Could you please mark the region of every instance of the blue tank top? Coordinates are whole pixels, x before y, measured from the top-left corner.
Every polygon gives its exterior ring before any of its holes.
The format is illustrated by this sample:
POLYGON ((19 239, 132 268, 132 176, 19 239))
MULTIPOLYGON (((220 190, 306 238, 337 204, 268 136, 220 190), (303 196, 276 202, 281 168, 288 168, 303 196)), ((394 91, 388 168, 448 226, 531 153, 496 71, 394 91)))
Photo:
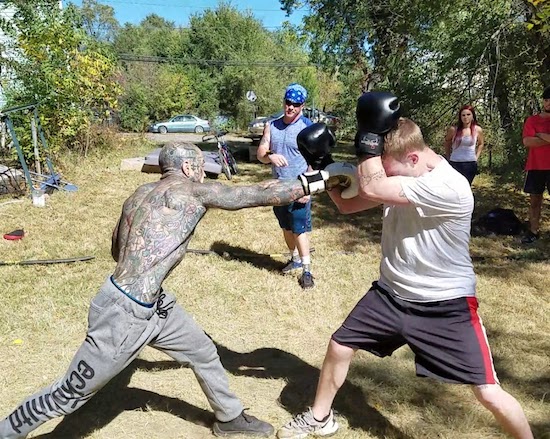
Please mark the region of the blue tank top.
POLYGON ((302 173, 307 171, 308 166, 305 160, 299 151, 296 140, 298 133, 306 127, 312 124, 311 120, 302 115, 298 120, 288 125, 283 122, 283 117, 270 122, 270 139, 271 137, 270 149, 273 153, 282 155, 288 160, 288 166, 282 167, 277 167, 272 165, 272 173, 275 179, 295 179, 302 173))

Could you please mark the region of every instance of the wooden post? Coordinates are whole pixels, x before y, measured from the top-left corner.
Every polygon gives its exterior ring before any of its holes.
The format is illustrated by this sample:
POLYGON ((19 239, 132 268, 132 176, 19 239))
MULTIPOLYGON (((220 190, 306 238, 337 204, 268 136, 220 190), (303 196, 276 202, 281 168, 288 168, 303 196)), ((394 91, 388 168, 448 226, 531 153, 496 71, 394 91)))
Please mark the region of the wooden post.
POLYGON ((31 125, 32 139, 34 151, 35 165, 36 172, 41 175, 41 169, 39 152, 38 147, 37 133, 37 129, 35 121, 35 119, 32 114, 31 117, 31 125))

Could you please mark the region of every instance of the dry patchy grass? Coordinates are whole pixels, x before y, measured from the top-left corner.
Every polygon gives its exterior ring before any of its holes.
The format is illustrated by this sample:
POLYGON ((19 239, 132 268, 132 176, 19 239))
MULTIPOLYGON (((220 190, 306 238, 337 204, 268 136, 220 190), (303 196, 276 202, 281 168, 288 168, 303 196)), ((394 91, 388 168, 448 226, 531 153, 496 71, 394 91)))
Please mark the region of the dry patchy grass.
MULTIPOLYGON (((190 248, 214 250, 223 256, 189 254, 164 284, 216 341, 232 387, 252 413, 278 426, 311 403, 328 338, 377 276, 381 222, 380 210, 347 216, 339 215, 324 193, 315 199, 312 239, 316 288, 303 292, 294 276, 284 277, 277 273, 284 263, 286 251, 278 225, 269 207, 234 212, 210 211, 199 225, 190 248)), ((159 176, 119 170, 120 159, 146 154, 152 146, 144 142, 132 142, 103 156, 93 155, 86 159, 65 159, 64 177, 81 188, 75 193, 55 193, 43 209, 32 207, 30 200, 0 207, 0 223, 4 232, 23 227, 28 235, 20 242, 0 241, 0 260, 17 260, 92 255, 95 259, 84 263, 41 266, 2 266, 1 271, 3 305, 0 309, 0 386, 2 390, 0 416, 6 416, 22 399, 61 375, 84 337, 88 303, 114 266, 109 250, 111 233, 123 201, 138 185, 154 180, 159 176)), ((548 299, 550 249, 546 239, 526 250, 515 238, 473 238, 472 248, 479 280, 480 312, 484 318, 502 385, 521 401, 538 438, 550 437, 550 323, 548 299)), ((344 426, 338 437, 350 439, 384 438, 409 439, 432 438, 504 438, 492 417, 480 407, 469 390, 462 386, 448 386, 414 377, 413 355, 408 348, 401 348, 392 358, 382 360, 362 352, 357 355, 335 405, 344 426)), ((45 423, 31 437, 68 438, 209 438, 213 416, 193 374, 160 353, 147 347, 134 363, 74 415, 45 423)), ((520 217, 526 218, 527 198, 520 192, 482 175, 475 182, 477 212, 498 206, 514 208, 520 217)), ((269 177, 268 168, 258 164, 239 163, 242 172, 228 185, 254 183, 269 177)), ((550 231, 546 207, 543 227, 550 231)))

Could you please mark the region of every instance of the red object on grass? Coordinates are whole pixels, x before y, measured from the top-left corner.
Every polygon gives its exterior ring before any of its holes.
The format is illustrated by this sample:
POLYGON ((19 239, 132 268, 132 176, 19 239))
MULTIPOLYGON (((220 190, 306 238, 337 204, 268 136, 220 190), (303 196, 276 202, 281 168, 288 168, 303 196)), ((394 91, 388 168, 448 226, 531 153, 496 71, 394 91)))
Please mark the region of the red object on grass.
POLYGON ((24 230, 20 229, 18 229, 3 235, 3 238, 7 240, 19 240, 23 238, 24 236, 24 230))

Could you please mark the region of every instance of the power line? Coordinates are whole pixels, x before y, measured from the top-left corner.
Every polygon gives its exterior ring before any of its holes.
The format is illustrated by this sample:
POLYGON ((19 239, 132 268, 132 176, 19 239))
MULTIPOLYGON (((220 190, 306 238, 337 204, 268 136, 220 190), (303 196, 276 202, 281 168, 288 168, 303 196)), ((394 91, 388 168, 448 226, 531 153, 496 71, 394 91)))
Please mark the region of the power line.
MULTIPOLYGON (((161 1, 151 2, 149 1, 145 2, 141 2, 130 0, 98 0, 98 3, 114 7, 118 4, 141 6, 154 6, 166 8, 166 7, 175 8, 180 8, 194 10, 215 10, 215 8, 208 6, 191 5, 173 4, 161 1)), ((285 12, 281 9, 257 9, 247 8, 243 11, 249 11, 252 13, 264 13, 285 12)), ((284 28, 281 26, 262 26, 266 29, 273 29, 275 30, 284 28)), ((310 11, 310 9, 305 7, 300 7, 295 9, 298 10, 310 11)), ((186 28, 189 26, 177 26, 182 28, 186 28)), ((285 17, 290 21, 290 17, 285 17)), ((163 15, 159 11, 159 15, 163 15)))
MULTIPOLYGON (((149 6, 154 6, 173 7, 191 9, 203 9, 201 10, 214 9, 210 6, 200 6, 175 4, 171 4, 164 2, 139 2, 127 0, 102 0, 98 2, 100 3, 107 4, 114 3, 149 6)), ((252 12, 285 12, 281 9, 255 9, 246 8, 246 10, 250 10, 252 12)), ((310 8, 302 7, 294 8, 297 10, 305 10, 310 8)))
POLYGON ((222 66, 245 66, 268 67, 307 67, 315 65, 311 63, 301 63, 297 62, 293 63, 277 62, 245 61, 220 60, 195 59, 170 57, 148 56, 144 56, 128 54, 118 54, 119 60, 131 62, 164 63, 169 63, 191 65, 222 66))

